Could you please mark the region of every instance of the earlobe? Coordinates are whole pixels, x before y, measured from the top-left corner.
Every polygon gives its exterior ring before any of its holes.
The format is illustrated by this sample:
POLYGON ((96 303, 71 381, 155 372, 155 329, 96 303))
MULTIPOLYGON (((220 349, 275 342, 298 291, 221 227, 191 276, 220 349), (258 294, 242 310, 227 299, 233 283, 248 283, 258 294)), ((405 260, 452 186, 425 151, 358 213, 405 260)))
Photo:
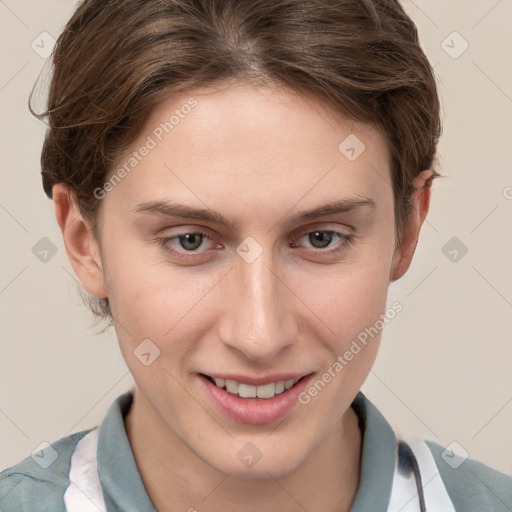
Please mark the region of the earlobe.
POLYGON ((405 230, 402 242, 395 250, 392 263, 390 275, 390 281, 394 281, 402 277, 407 271, 410 266, 418 241, 421 227, 428 212, 430 201, 430 196, 433 174, 432 170, 424 170, 413 180, 414 190, 411 196, 412 207, 405 230))
POLYGON ((64 184, 55 184, 52 189, 56 218, 63 236, 64 243, 68 257, 75 272, 82 284, 88 292, 98 298, 104 298, 108 296, 105 284, 103 271, 99 248, 91 229, 79 213, 74 196, 64 184))

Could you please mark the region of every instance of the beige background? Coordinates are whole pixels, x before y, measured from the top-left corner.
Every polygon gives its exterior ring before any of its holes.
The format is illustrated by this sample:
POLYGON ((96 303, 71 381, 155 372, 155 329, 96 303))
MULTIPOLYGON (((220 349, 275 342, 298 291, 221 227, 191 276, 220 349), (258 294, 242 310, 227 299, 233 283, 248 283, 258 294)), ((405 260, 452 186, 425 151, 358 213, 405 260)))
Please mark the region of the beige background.
MULTIPOLYGON (((444 110, 444 136, 440 147, 443 178, 434 184, 431 210, 409 273, 390 287, 389 305, 398 299, 405 308, 385 330, 378 359, 363 389, 400 434, 421 436, 445 445, 455 441, 473 457, 512 475, 512 257, 512 66, 512 0, 404 0, 404 6, 418 26, 422 45, 437 71, 444 110), (455 236, 468 248, 468 253, 454 263, 441 250, 455 236), (468 42, 469 48, 455 60, 442 48, 443 40, 452 54, 463 48, 461 38, 449 35, 456 31, 468 42)), ((1 45, 0 92, 2 162, 0 196, 1 259, 0 274, 1 355, 0 360, 0 468, 7 467, 29 454, 43 441, 51 442, 71 432, 92 427, 100 421, 112 401, 132 385, 113 332, 94 337, 90 316, 75 292, 73 275, 53 212, 53 203, 44 195, 41 184, 39 160, 44 128, 27 110, 28 93, 46 61, 30 47, 43 31, 57 38, 76 3, 69 0, 0 0, 0 41, 1 45), (57 254, 44 264, 32 252, 33 245, 46 236, 57 246, 57 254)))

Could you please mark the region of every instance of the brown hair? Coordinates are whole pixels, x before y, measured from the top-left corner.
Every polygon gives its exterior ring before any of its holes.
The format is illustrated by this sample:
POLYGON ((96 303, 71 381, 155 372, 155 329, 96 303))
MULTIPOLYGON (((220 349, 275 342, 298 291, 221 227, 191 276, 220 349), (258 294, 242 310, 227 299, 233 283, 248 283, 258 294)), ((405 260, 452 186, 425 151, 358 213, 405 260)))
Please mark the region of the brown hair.
MULTIPOLYGON (((233 80, 263 84, 273 82, 327 101, 334 111, 346 117, 376 126, 386 138, 391 154, 397 242, 401 242, 411 206, 412 180, 423 170, 432 169, 435 177, 441 176, 433 167, 441 131, 440 104, 433 70, 420 46, 416 27, 397 0, 82 0, 60 36, 52 53, 53 76, 51 80, 46 111, 38 115, 30 106, 31 113, 42 120, 46 118, 48 127, 41 157, 43 188, 48 197, 52 198, 52 185, 65 183, 74 197, 82 217, 88 221, 98 242, 100 201, 93 192, 103 185, 113 171, 113 164, 136 139, 152 107, 170 93, 207 87, 233 80)), ((112 321, 108 299, 99 299, 81 294, 92 312, 100 318, 112 321)))

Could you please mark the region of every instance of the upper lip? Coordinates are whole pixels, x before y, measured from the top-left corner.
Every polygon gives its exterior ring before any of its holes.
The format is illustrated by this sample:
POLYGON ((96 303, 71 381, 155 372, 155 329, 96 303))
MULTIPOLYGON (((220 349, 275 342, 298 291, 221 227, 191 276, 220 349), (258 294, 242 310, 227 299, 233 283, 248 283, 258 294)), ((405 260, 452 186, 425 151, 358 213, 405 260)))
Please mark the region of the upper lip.
POLYGON ((230 374, 213 372, 211 373, 203 373, 203 374, 213 378, 220 378, 226 380, 232 380, 237 382, 255 386, 262 386, 271 383, 293 379, 299 379, 302 377, 312 374, 314 372, 294 373, 288 373, 270 374, 272 375, 254 377, 240 374, 230 374))

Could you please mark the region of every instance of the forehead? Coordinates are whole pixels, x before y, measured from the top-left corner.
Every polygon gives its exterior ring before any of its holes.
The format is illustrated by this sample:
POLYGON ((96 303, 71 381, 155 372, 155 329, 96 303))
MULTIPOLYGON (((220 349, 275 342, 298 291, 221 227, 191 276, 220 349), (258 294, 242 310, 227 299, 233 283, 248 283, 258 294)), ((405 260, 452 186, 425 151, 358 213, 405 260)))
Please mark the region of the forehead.
POLYGON ((135 144, 116 164, 117 169, 129 160, 131 153, 149 147, 122 185, 124 193, 133 198, 166 199, 172 191, 212 196, 235 190, 239 198, 265 193, 271 190, 279 190, 283 200, 307 193, 311 197, 338 189, 342 195, 344 190, 369 196, 381 194, 385 183, 390 184, 389 153, 383 137, 375 127, 344 118, 324 103, 311 95, 298 94, 282 87, 236 84, 227 87, 199 90, 171 95, 153 107, 135 144))

